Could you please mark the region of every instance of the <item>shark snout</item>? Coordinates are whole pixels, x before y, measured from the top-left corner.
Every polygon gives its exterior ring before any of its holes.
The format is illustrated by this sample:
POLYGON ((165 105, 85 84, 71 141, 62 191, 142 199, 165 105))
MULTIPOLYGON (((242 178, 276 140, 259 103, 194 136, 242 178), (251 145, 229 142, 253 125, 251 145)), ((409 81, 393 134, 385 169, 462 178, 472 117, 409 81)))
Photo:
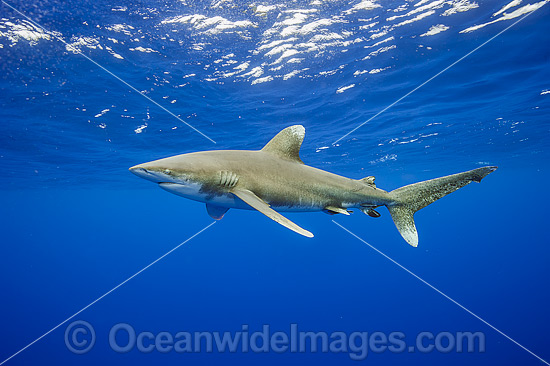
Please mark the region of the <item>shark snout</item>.
POLYGON ((140 172, 147 172, 147 170, 138 165, 139 166, 134 166, 129 168, 129 171, 135 174, 139 173, 140 172))
POLYGON ((143 168, 141 165, 137 165, 132 167, 131 168, 130 166, 129 171, 139 176, 143 175, 141 174, 146 174, 148 173, 147 169, 143 168))
POLYGON ((157 183, 182 183, 179 178, 177 174, 171 169, 163 165, 154 164, 150 163, 143 163, 129 168, 129 171, 141 178, 157 183))
POLYGON ((129 171, 141 178, 152 181, 157 183, 160 181, 162 181, 162 177, 159 176, 158 172, 153 171, 155 170, 148 169, 141 164, 129 168, 129 171))

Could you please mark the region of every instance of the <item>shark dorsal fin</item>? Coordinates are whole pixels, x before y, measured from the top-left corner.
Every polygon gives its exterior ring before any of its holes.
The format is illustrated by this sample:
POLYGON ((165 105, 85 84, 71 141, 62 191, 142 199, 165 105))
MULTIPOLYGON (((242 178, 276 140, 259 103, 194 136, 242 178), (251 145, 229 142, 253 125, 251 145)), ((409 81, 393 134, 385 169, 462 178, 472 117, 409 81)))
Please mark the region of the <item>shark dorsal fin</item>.
POLYGON ((269 143, 264 146, 261 151, 267 152, 287 160, 303 163, 300 158, 299 153, 301 145, 305 136, 305 128, 301 125, 294 125, 284 129, 269 141, 269 143))

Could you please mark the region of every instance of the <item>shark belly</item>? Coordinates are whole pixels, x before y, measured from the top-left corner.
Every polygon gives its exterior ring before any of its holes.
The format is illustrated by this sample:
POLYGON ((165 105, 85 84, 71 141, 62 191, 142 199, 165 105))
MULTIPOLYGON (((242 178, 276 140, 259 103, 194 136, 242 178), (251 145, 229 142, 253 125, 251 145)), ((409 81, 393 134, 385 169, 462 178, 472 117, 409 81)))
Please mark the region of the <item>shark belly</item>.
POLYGON ((294 205, 290 206, 282 205, 283 206, 277 205, 272 205, 271 207, 275 210, 281 212, 311 212, 320 211, 323 209, 321 206, 311 205, 294 205))
MULTIPOLYGON (((188 183, 184 184, 174 183, 158 183, 161 188, 173 194, 189 199, 222 207, 253 210, 254 209, 230 192, 221 192, 215 193, 207 192, 202 189, 204 185, 197 183, 188 183)), ((323 210, 328 204, 319 200, 314 201, 306 199, 299 199, 295 202, 289 203, 280 202, 279 200, 271 200, 267 199, 265 200, 275 211, 288 212, 313 212, 323 210)), ((346 204, 345 207, 351 207, 353 204, 346 204)))
POLYGON ((230 193, 225 193, 213 194, 202 190, 203 185, 196 183, 188 183, 184 184, 172 183, 159 183, 159 186, 163 189, 169 192, 182 197, 200 202, 207 203, 222 207, 245 209, 252 209, 252 208, 230 193))

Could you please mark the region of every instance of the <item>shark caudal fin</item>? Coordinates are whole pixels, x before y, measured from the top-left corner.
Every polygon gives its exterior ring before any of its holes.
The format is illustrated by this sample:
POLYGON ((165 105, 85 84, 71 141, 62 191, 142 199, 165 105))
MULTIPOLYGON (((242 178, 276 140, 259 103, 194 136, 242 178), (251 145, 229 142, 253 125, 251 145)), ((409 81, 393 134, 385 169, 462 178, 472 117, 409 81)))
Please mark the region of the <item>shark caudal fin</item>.
POLYGON ((386 205, 398 230, 402 236, 408 243, 414 247, 418 246, 418 236, 413 216, 415 212, 425 207, 448 194, 453 192, 467 185, 473 181, 480 182, 484 177, 497 169, 495 166, 488 166, 461 173, 451 175, 417 183, 405 186, 388 193, 393 202, 386 205))

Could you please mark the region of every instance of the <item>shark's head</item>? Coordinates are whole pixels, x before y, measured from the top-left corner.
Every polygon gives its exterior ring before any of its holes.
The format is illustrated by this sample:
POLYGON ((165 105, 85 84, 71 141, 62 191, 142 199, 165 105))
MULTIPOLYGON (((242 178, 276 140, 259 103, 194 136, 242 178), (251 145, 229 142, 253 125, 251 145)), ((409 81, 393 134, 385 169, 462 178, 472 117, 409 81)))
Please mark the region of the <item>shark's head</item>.
POLYGON ((191 154, 185 154, 157 160, 137 165, 129 168, 131 172, 140 177, 159 184, 166 183, 186 184, 191 179, 193 179, 197 169, 194 161, 187 156, 191 154))
POLYGON ((129 170, 136 175, 140 177, 158 184, 163 189, 175 194, 189 198, 199 200, 210 194, 219 194, 218 190, 224 188, 219 184, 224 176, 225 178, 224 182, 229 183, 231 181, 227 175, 222 175, 216 156, 221 155, 214 152, 199 152, 180 155, 148 162, 131 167, 129 170))

